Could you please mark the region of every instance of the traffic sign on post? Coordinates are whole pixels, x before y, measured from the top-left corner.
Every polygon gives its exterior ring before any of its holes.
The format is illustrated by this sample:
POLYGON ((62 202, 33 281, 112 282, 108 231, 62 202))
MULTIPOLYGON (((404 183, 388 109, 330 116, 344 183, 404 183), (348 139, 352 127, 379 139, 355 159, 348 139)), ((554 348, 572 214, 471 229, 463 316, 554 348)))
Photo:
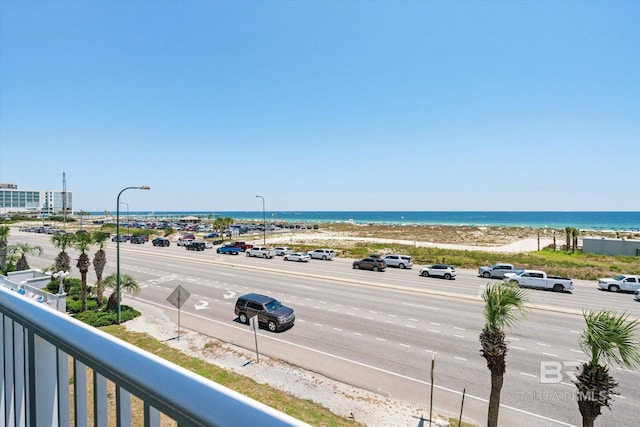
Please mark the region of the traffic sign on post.
POLYGON ((171 294, 167 297, 167 301, 173 305, 178 308, 178 333, 177 338, 179 341, 180 333, 180 320, 181 308, 190 296, 191 294, 184 288, 180 285, 178 285, 171 294))
POLYGON ((259 329, 259 324, 258 317, 257 315, 252 317, 249 320, 250 327, 253 332, 254 332, 254 336, 256 349, 256 355, 257 363, 259 363, 259 354, 258 350, 257 333, 259 329))

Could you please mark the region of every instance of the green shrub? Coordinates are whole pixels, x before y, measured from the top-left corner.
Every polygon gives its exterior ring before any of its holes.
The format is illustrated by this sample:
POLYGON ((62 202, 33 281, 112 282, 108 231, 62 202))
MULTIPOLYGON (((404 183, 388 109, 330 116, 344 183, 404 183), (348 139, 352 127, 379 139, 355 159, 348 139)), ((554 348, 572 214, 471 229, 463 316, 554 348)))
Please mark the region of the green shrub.
MULTIPOLYGON (((67 297, 67 311, 73 314, 82 312, 82 303, 81 299, 71 298, 67 297)), ((91 299, 87 298, 87 311, 94 311, 98 310, 97 302, 95 299, 91 299)))
MULTIPOLYGON (((89 310, 84 312, 76 314, 73 317, 85 323, 95 327, 102 327, 117 324, 117 311, 96 311, 98 310, 90 311, 89 310)), ((141 313, 129 306, 121 305, 121 323, 138 317, 141 313)))

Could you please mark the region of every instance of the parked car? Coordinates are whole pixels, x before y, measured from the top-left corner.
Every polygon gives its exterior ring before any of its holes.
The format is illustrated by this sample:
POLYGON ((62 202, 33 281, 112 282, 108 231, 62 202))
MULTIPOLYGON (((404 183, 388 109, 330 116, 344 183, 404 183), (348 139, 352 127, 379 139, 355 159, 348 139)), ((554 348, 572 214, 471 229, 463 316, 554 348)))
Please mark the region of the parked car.
POLYGON ((364 269, 376 271, 382 271, 386 270, 386 264, 383 260, 371 258, 365 258, 361 260, 357 260, 353 262, 352 267, 354 269, 364 269))
POLYGON ((309 254, 305 253, 297 252, 293 253, 289 253, 284 255, 283 260, 288 261, 304 262, 308 262, 311 258, 309 254))
POLYGON ((204 236, 204 238, 215 238, 220 237, 220 234, 215 232, 211 232, 204 236))
POLYGON ((518 274, 510 273, 505 274, 503 281, 507 283, 515 284, 521 287, 525 287, 545 289, 549 289, 555 292, 571 291, 573 287, 572 279, 563 277, 547 276, 545 272, 537 270, 524 270, 518 274))
POLYGON ((391 267, 395 267, 403 269, 408 268, 413 268, 413 262, 411 256, 395 254, 391 254, 386 256, 381 259, 386 263, 387 266, 391 267))
POLYGON ((135 244, 144 244, 145 242, 144 236, 134 236, 130 239, 130 243, 135 244))
POLYGON ((634 292, 640 288, 640 275, 619 275, 614 278, 603 278, 599 279, 598 284, 598 288, 614 292, 622 291, 625 292, 634 292))
POLYGON ((258 323, 266 325, 271 332, 280 331, 293 326, 295 319, 295 315, 294 310, 281 304, 281 302, 271 297, 254 293, 250 293, 239 297, 236 302, 234 311, 241 323, 248 324, 251 317, 258 316, 258 323))
POLYGON ((310 252, 309 253, 309 254, 312 259, 333 260, 335 253, 333 249, 317 249, 310 252))
POLYGON ((191 243, 185 246, 187 250, 200 251, 204 251, 205 249, 205 242, 193 241, 191 243))
POLYGON ((217 248, 216 252, 220 254, 237 255, 241 252, 241 248, 231 245, 224 245, 222 246, 217 248))
POLYGON ((170 240, 166 238, 162 237, 159 237, 152 240, 153 247, 154 246, 166 247, 170 246, 170 240))
POLYGON ((195 234, 193 233, 186 233, 188 234, 184 234, 178 239, 181 240, 195 240, 196 238, 195 234))
POLYGON ((177 246, 187 246, 193 242, 195 240, 191 239, 179 239, 177 243, 177 246))
POLYGON ((503 278, 505 274, 511 273, 516 274, 522 271, 515 269, 514 265, 506 263, 498 263, 490 266, 479 267, 478 272, 478 276, 485 278, 503 278))
POLYGON ((425 277, 439 277, 443 278, 447 280, 451 280, 455 279, 456 275, 456 271, 454 265, 442 264, 434 264, 434 265, 422 267, 419 272, 419 275, 425 277))
POLYGON ((206 241, 208 242, 204 242, 206 250, 207 249, 213 249, 214 246, 213 243, 206 241))
POLYGON ((113 242, 115 242, 119 240, 121 242, 125 242, 130 240, 131 236, 129 235, 120 235, 118 240, 118 236, 114 236, 111 240, 113 242))
POLYGON ((276 247, 274 249, 276 256, 283 256, 289 254, 290 254, 293 252, 291 248, 287 247, 276 247))

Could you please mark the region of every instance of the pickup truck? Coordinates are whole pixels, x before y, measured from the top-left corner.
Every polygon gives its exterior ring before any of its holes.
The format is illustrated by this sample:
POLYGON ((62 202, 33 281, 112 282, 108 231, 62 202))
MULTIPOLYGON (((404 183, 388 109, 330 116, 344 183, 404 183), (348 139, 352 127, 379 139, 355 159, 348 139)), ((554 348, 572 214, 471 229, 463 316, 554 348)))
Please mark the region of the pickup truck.
POLYGON ((573 287, 572 279, 560 277, 547 276, 545 272, 536 270, 524 270, 518 274, 508 273, 504 275, 503 281, 507 283, 519 285, 521 287, 527 287, 553 290, 555 292, 571 291, 573 287))
POLYGON ((247 244, 243 241, 237 241, 233 243, 230 245, 240 248, 243 252, 245 251, 252 248, 254 246, 250 244, 247 244))
POLYGON ((640 275, 619 275, 614 278, 601 278, 598 282, 598 286, 600 289, 607 290, 611 292, 616 292, 620 291, 627 292, 635 292, 636 290, 640 290, 640 275))
POLYGON ((261 246, 254 246, 251 248, 246 250, 246 256, 251 257, 257 257, 268 258, 270 259, 276 256, 275 250, 269 249, 267 247, 261 246))
POLYGON ((517 274, 523 271, 521 270, 516 270, 512 264, 502 263, 498 263, 490 266, 479 267, 478 272, 478 276, 485 278, 504 278, 505 274, 517 274))
POLYGON ((216 252, 220 254, 237 255, 241 252, 241 248, 231 245, 224 245, 222 246, 217 248, 216 252))

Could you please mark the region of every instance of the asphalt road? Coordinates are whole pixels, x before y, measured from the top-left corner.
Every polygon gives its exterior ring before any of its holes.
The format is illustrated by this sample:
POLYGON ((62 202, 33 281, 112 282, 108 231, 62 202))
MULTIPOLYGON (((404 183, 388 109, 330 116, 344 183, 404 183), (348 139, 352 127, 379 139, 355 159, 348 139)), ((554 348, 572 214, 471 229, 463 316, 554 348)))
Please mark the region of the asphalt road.
MULTIPOLYGON (((418 277, 419 266, 409 270, 389 269, 384 272, 352 270, 351 260, 313 261, 306 263, 284 262, 280 256, 270 260, 217 254, 212 250, 193 252, 174 245, 160 248, 149 244, 137 245, 121 242, 121 274, 131 274, 142 287, 137 299, 160 307, 177 323, 177 311, 166 299, 179 284, 192 294, 180 311, 181 326, 205 333, 215 338, 251 349, 255 347, 253 334, 235 319, 233 305, 238 296, 248 292, 262 293, 276 297, 296 310, 296 325, 289 330, 275 334, 262 330, 259 335, 260 352, 347 383, 423 406, 428 412, 430 393, 430 366, 435 357, 434 408, 455 417, 459 414, 462 392, 465 388, 464 420, 482 425, 485 421, 490 382, 489 372, 480 354, 478 337, 483 325, 481 292, 489 281, 478 277, 475 270, 459 270, 456 281, 418 277)), ((615 294, 599 291, 593 281, 574 281, 574 293, 558 293, 536 290, 529 291, 532 309, 524 322, 507 331, 510 349, 501 402, 501 425, 535 426, 580 425, 581 421, 570 376, 578 363, 586 359, 577 342, 584 325, 581 310, 607 308, 640 318, 640 304, 629 294, 615 294)), ((612 374, 620 384, 610 412, 606 408, 598 419, 599 426, 635 426, 640 412, 640 374, 612 367, 612 374)), ((50 236, 13 231, 8 242, 24 241, 42 246, 44 251, 40 257, 29 256, 31 266, 40 268, 51 265, 58 251, 50 245, 50 236)), ((108 242, 106 275, 115 272, 115 243, 108 242)), ((80 277, 74 266, 71 276, 80 277)), ((71 251, 74 264, 78 255, 71 251)), ((89 281, 96 280, 91 271, 89 281)))

